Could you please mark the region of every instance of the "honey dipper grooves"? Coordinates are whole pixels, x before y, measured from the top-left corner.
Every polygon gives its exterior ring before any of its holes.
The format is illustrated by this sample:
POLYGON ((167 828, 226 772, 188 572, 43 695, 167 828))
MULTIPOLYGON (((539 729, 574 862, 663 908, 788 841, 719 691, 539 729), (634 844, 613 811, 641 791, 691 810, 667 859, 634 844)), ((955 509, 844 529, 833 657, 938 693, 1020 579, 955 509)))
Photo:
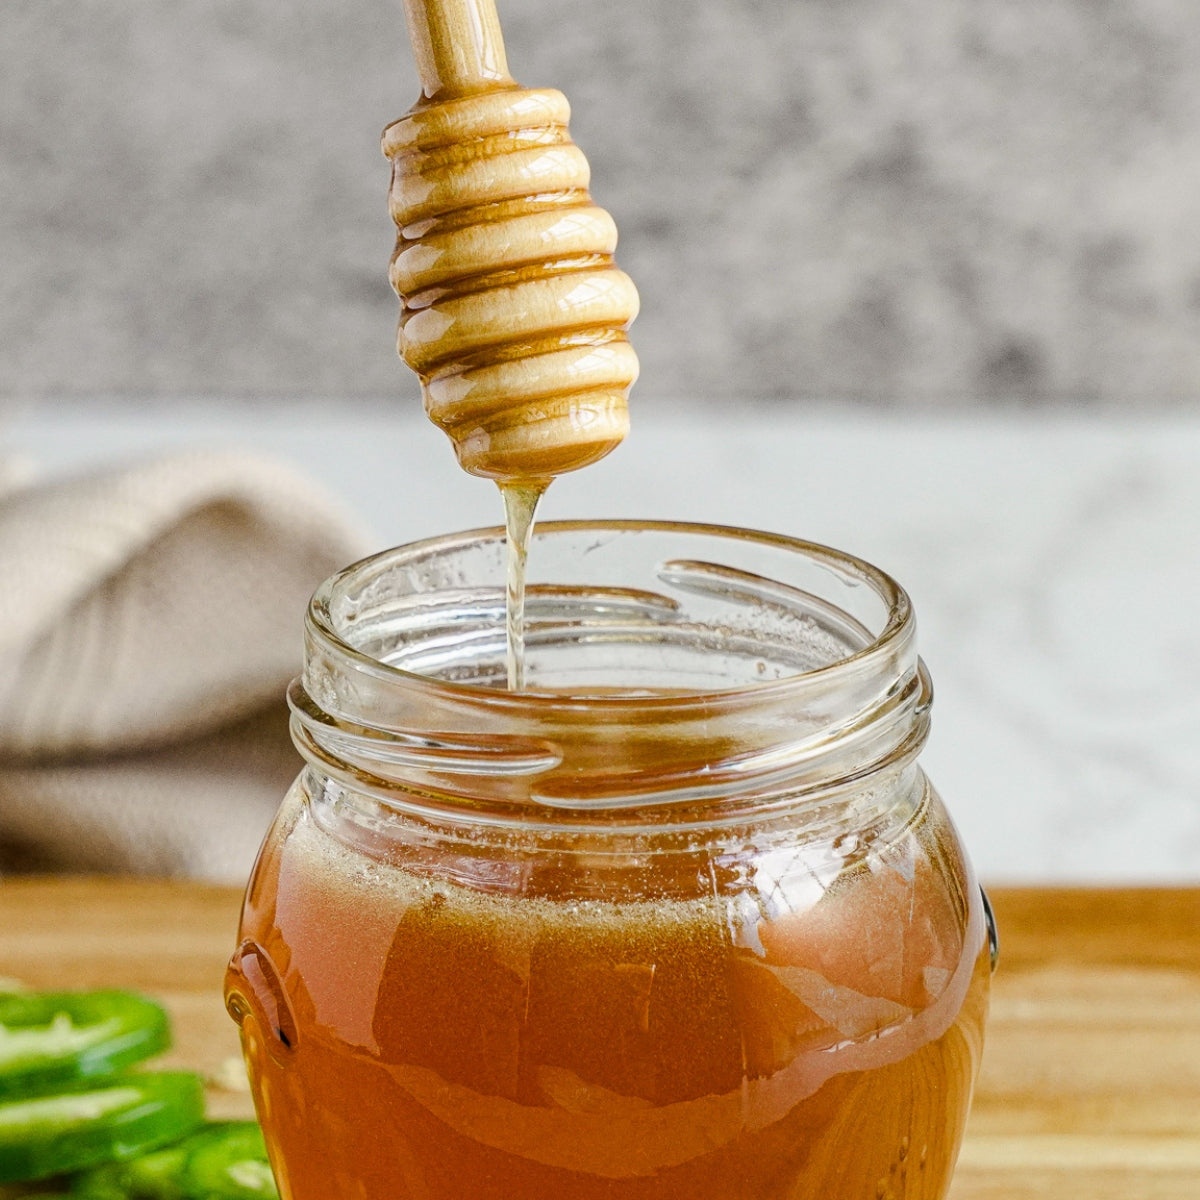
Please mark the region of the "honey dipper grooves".
POLYGON ((383 150, 393 163, 389 208, 399 232, 389 278, 403 302, 397 343, 400 354, 421 379, 427 414, 451 436, 462 468, 493 479, 544 478, 582 467, 606 455, 628 430, 627 392, 638 374, 637 358, 624 333, 638 311, 638 295, 630 278, 613 264, 618 232, 610 215, 591 201, 587 160, 569 137, 569 103, 558 90, 501 87, 418 107, 384 131, 383 150))

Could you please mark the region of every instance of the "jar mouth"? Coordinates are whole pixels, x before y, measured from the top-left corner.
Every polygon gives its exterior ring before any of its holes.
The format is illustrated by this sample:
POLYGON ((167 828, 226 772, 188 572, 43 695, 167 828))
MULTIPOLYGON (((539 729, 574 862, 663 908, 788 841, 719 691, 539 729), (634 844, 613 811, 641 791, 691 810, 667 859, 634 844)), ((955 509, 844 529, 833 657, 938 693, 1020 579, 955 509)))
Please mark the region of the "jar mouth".
MULTIPOLYGON (((639 520, 538 522, 531 547, 527 621, 530 658, 537 658, 538 627, 549 607, 561 622, 576 621, 591 605, 591 615, 658 625, 659 634, 673 628, 674 601, 648 588, 567 585, 555 592, 539 581, 536 571, 539 543, 565 535, 659 534, 669 538, 716 539, 721 545, 761 546, 810 563, 853 588, 865 585, 878 610, 872 629, 862 614, 850 613, 811 591, 758 573, 677 554, 658 562, 655 574, 666 586, 806 615, 828 635, 824 645, 795 650, 790 660, 774 646, 779 660, 772 671, 724 685, 681 686, 676 682, 658 682, 651 691, 632 682, 539 687, 536 672, 520 693, 504 690, 504 528, 496 526, 440 535, 378 553, 345 567, 316 590, 308 611, 309 630, 339 654, 371 671, 423 689, 439 689, 503 706, 557 709, 576 701, 598 708, 621 710, 752 699, 887 655, 912 632, 913 618, 910 597, 892 577, 866 561, 837 549, 783 535, 710 524, 639 520), (402 575, 417 619, 406 629, 385 631, 414 638, 407 654, 384 653, 363 644, 378 640, 363 617, 385 580, 402 575), (470 590, 441 566, 430 591, 420 592, 416 581, 426 565, 481 546, 491 550, 491 582, 470 590), (490 652, 492 664, 486 672, 456 670, 447 644, 457 630, 459 644, 474 642, 467 652, 477 658, 490 652), (463 619, 463 609, 475 605, 474 620, 489 625, 490 640, 479 637, 479 625, 463 619), (438 589, 450 593, 449 613, 438 611, 438 589)), ((746 636, 746 630, 712 627, 713 641, 746 636)), ((632 637, 643 631, 625 627, 632 637)), ((743 643, 743 653, 757 648, 743 643)))
POLYGON ((914 616, 907 594, 887 573, 843 551, 785 536, 716 525, 610 520, 538 523, 528 561, 526 691, 507 692, 503 611, 507 560, 503 528, 444 535, 383 552, 346 568, 317 589, 307 614, 305 671, 290 693, 296 746, 317 766, 380 793, 390 789, 484 805, 529 804, 594 811, 821 787, 916 753, 926 731, 930 689, 916 657, 914 616))

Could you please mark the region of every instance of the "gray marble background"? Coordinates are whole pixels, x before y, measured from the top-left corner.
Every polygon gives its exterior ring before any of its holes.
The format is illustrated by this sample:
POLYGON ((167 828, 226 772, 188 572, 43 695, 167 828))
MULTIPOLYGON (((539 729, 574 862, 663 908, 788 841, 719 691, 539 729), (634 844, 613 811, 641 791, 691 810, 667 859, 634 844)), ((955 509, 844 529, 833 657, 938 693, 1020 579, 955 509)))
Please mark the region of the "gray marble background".
MULTIPOLYGON (((1193 0, 498 0, 513 74, 526 85, 562 87, 574 105, 573 134, 593 164, 593 194, 619 221, 622 260, 644 297, 634 337, 643 362, 642 400, 812 397, 950 406, 988 400, 1145 407, 1194 403, 1200 389, 1200 7, 1193 0)), ((416 394, 392 347, 396 305, 385 280, 392 239, 378 131, 409 108, 418 93, 398 0, 318 0, 282 5, 260 0, 5 0, 0 7, 0 397, 135 395, 166 404, 174 395, 376 397, 416 394)))

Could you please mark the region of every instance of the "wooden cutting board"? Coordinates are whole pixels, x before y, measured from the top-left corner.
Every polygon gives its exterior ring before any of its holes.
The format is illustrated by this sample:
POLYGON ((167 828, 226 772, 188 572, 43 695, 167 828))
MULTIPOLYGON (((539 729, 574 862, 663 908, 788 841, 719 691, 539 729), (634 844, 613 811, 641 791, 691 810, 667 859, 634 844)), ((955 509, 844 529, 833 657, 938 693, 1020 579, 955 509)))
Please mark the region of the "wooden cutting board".
MULTIPOLYGON (((991 894, 1001 932, 1001 966, 997 972, 983 1069, 951 1200, 1200 1200, 1200 890, 995 889, 991 894)), ((96 879, 19 879, 0 882, 0 973, 44 988, 131 987, 161 998, 175 1019, 176 1046, 164 1063, 203 1071, 214 1080, 209 1109, 216 1116, 252 1116, 249 1094, 215 1081, 237 1077, 238 1043, 220 999, 224 965, 234 945, 240 895, 236 890, 192 884, 96 879)))

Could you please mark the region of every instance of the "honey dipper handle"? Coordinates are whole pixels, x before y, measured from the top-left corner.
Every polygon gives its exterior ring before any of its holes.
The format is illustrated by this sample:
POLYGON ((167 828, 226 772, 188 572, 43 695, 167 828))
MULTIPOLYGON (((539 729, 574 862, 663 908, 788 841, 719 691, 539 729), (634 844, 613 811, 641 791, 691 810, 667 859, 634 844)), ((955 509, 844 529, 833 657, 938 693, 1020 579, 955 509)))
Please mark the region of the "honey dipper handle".
POLYGON ((430 100, 445 100, 511 85, 500 26, 494 0, 404 0, 407 25, 424 96, 430 100))

